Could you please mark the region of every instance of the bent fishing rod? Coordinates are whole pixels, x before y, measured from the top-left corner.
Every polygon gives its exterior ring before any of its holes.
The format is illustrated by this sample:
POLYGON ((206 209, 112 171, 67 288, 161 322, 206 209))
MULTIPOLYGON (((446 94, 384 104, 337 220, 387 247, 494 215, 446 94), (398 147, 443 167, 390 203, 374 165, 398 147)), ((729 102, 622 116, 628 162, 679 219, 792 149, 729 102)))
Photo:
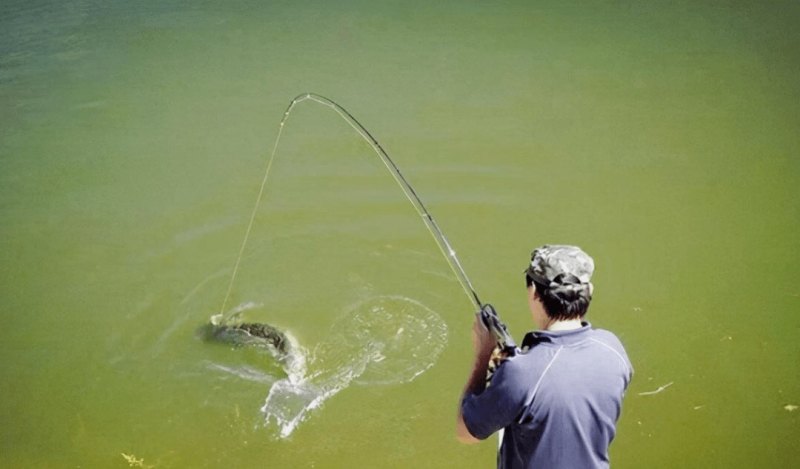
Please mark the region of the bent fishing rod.
POLYGON ((287 107, 280 122, 278 131, 253 210, 233 271, 225 298, 220 313, 224 315, 227 302, 231 293, 240 262, 256 216, 280 141, 283 130, 294 107, 301 102, 309 100, 330 108, 334 111, 366 141, 381 160, 425 224, 469 299, 480 313, 484 324, 497 338, 503 346, 513 345, 513 341, 491 305, 483 304, 480 300, 454 250, 439 226, 411 185, 401 172, 399 168, 373 135, 345 108, 329 98, 313 93, 304 93, 295 97, 287 107))

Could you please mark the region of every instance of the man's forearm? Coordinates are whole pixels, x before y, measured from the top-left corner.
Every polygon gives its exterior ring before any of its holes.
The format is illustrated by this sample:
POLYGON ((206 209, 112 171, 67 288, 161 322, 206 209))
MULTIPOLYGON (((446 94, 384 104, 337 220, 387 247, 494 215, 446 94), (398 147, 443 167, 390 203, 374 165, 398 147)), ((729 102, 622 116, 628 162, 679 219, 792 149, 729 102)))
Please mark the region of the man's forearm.
POLYGON ((457 438, 464 443, 476 443, 480 441, 471 434, 466 426, 463 418, 462 405, 464 399, 470 394, 480 394, 486 389, 486 376, 488 361, 491 354, 478 354, 475 358, 472 369, 461 396, 459 403, 457 418, 457 438))
POLYGON ((486 379, 489 360, 491 356, 491 351, 487 354, 480 354, 476 355, 473 364, 472 370, 462 393, 462 400, 468 393, 475 394, 480 394, 486 389, 486 379))

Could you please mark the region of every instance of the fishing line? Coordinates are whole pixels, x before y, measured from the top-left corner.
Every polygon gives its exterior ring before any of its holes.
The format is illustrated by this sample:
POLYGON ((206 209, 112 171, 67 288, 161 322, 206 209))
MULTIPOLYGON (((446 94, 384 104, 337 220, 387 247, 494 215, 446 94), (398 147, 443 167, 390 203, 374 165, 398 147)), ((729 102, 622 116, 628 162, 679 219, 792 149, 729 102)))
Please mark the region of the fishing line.
POLYGON ((398 167, 385 151, 380 144, 360 122, 342 106, 323 96, 311 93, 304 93, 294 98, 289 105, 284 113, 280 123, 278 133, 271 152, 256 200, 232 273, 228 288, 220 312, 223 316, 233 287, 241 260, 251 232, 255 219, 281 138, 283 130, 292 110, 298 103, 309 100, 328 107, 332 109, 366 141, 379 157, 391 174, 396 183, 400 186, 404 194, 420 216, 468 297, 479 311, 483 306, 476 293, 454 250, 438 225, 413 188, 400 171, 398 167))

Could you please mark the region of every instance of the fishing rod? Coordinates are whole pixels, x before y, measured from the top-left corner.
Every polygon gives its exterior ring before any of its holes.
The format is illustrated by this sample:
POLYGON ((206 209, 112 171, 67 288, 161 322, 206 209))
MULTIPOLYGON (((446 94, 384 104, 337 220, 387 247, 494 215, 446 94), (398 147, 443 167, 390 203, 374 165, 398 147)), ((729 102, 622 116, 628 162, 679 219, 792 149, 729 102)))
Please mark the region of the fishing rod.
POLYGON ((241 259, 257 213, 286 122, 295 106, 304 101, 309 100, 330 108, 348 123, 370 146, 380 158, 409 201, 421 217, 469 299, 480 313, 484 324, 496 337, 501 345, 515 347, 514 343, 494 309, 490 305, 482 303, 450 243, 414 189, 391 158, 372 134, 345 108, 329 98, 313 93, 304 93, 295 97, 287 107, 280 122, 278 131, 253 210, 232 274, 220 314, 224 315, 227 302, 231 293, 241 259))

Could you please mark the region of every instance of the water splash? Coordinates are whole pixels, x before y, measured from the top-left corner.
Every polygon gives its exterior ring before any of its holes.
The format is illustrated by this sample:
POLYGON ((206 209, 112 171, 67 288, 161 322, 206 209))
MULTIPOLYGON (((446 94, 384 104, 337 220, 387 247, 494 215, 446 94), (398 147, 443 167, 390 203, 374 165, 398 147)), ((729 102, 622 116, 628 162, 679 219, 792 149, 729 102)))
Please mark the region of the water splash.
POLYGON ((287 438, 307 418, 311 411, 320 407, 323 402, 354 383, 362 385, 379 385, 400 384, 412 381, 434 365, 447 342, 447 328, 440 316, 419 302, 402 296, 377 296, 354 304, 341 319, 332 326, 328 341, 318 344, 307 359, 308 369, 302 368, 287 370, 288 376, 273 384, 261 410, 265 417, 265 426, 276 426, 280 438, 287 438))

